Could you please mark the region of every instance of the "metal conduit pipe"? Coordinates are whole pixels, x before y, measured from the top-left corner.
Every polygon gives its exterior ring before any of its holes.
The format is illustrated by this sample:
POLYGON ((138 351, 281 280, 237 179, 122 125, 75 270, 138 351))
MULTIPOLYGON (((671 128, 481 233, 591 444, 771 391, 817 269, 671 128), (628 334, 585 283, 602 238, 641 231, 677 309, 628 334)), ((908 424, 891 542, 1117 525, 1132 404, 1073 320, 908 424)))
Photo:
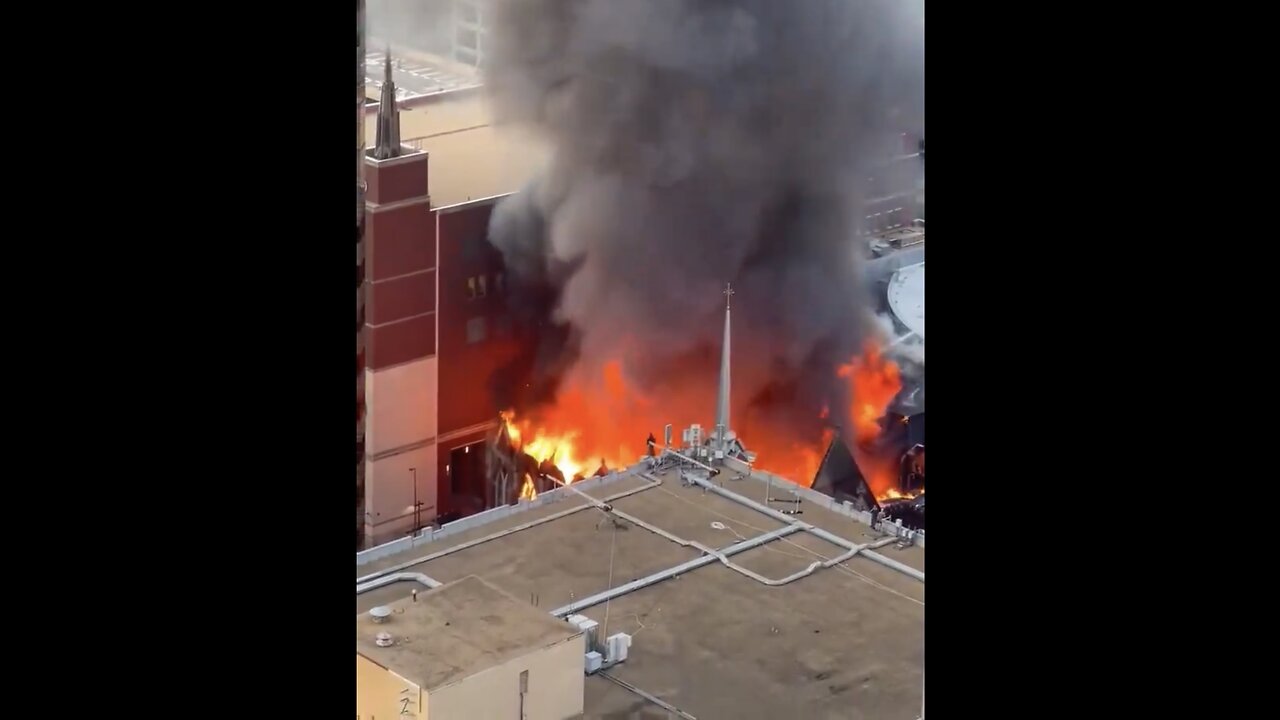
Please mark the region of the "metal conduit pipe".
MULTIPOLYGON (((718 557, 707 554, 681 564, 574 602, 551 611, 552 616, 563 618, 615 598, 688 572, 716 561, 718 557)), ((726 557, 731 556, 760 546, 772 541, 801 531, 803 529, 795 525, 788 525, 730 546, 719 552, 726 557)))
POLYGON ((683 454, 664 447, 663 454, 668 454, 674 457, 679 461, 687 462, 707 470, 713 475, 718 475, 721 471, 683 454))
POLYGON ((867 551, 862 554, 869 559, 884 566, 909 576, 923 583, 925 582, 924 572, 894 559, 875 552, 867 551))
POLYGON ((705 551, 718 556, 723 564, 735 571, 768 586, 781 586, 810 575, 818 568, 829 568, 841 563, 845 562, 869 547, 878 547, 894 542, 897 538, 885 538, 873 543, 855 547, 838 556, 812 563, 805 569, 780 579, 769 579, 736 564, 723 557, 718 551, 707 549, 705 551))
MULTIPOLYGON (((740 566, 722 557, 721 561, 728 567, 767 586, 782 586, 808 576, 819 568, 829 568, 847 561, 864 550, 865 546, 859 546, 832 558, 811 563, 807 568, 780 579, 772 579, 766 578, 746 568, 740 566)), ((888 538, 888 542, 896 541, 896 538, 888 538)), ((884 545, 887 541, 877 541, 884 545)))
POLYGON ((611 681, 627 690, 667 711, 676 715, 684 720, 697 720, 696 717, 673 706, 657 697, 603 671, 595 673, 599 676, 611 681))
MULTIPOLYGON (((708 480, 690 476, 691 481, 732 501, 785 523, 795 523, 791 517, 748 498, 718 486, 708 480)), ((885 566, 905 574, 924 583, 924 572, 870 550, 861 553, 867 558, 885 566)), ((815 535, 847 549, 857 547, 852 542, 816 527, 810 526, 805 528, 815 535)))
MULTIPOLYGON (((411 567, 438 559, 459 551, 471 548, 536 526, 562 518, 596 506, 588 504, 575 507, 486 536, 450 547, 444 550, 419 558, 403 562, 374 573, 363 576, 356 579, 357 585, 370 582, 399 572, 411 567)), ((659 478, 650 477, 646 474, 640 473, 636 475, 646 480, 651 484, 612 495, 606 498, 604 502, 612 502, 661 485, 663 481, 659 478)))
MULTIPOLYGON (((924 572, 881 554, 866 550, 861 554, 873 561, 924 582, 924 572)), ((837 545, 852 548, 853 544, 849 541, 824 529, 811 526, 809 532, 820 538, 837 545)), ((880 547, 897 540, 897 537, 890 537, 884 542, 874 546, 880 547)))
MULTIPOLYGON (((813 562, 805 569, 786 577, 777 580, 764 577, 731 561, 720 551, 695 541, 686 540, 627 513, 614 509, 613 514, 642 528, 685 547, 692 547, 714 557, 731 569, 768 586, 781 586, 810 575, 818 568, 828 568, 847 561, 857 554, 869 548, 880 547, 897 541, 894 537, 884 538, 869 544, 857 545, 829 533, 822 532, 830 538, 837 540, 834 544, 846 548, 846 552, 836 557, 813 562)), ((804 531, 813 532, 821 530, 803 522, 792 522, 788 524, 804 531)))
POLYGON ((887 351, 912 338, 916 337, 916 331, 912 331, 895 339, 884 347, 882 352, 887 351))
POLYGON ((698 547, 699 550, 704 549, 695 542, 686 540, 636 517, 615 508, 612 512, 612 514, 636 525, 639 527, 685 547, 698 547))
POLYGON ((721 562, 734 571, 768 586, 781 586, 810 575, 815 570, 819 567, 827 568, 850 559, 856 554, 857 550, 849 550, 844 553, 827 561, 818 561, 811 564, 805 569, 780 579, 770 579, 760 575, 748 569, 735 564, 720 556, 721 562))
POLYGON ((387 575, 367 583, 357 585, 356 591, 357 595, 402 581, 415 581, 432 589, 440 587, 442 583, 424 574, 406 572, 387 575))

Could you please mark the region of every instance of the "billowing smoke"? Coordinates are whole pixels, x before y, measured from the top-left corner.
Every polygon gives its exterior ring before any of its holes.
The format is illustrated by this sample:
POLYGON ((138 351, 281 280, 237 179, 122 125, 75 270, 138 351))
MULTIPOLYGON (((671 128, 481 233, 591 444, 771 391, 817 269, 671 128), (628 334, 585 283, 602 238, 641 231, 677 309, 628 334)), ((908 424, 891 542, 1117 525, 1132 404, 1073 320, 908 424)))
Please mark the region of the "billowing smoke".
POLYGON ((847 407, 834 372, 877 327, 860 277, 857 226, 868 167, 901 150, 900 133, 923 131, 923 1, 915 0, 494 0, 488 4, 487 83, 499 122, 530 127, 550 143, 553 161, 528 189, 500 204, 491 226, 491 239, 505 254, 514 292, 529 292, 528 312, 547 312, 544 362, 554 375, 597 372, 607 361, 621 358, 627 378, 646 391, 661 391, 696 368, 713 392, 726 282, 733 283, 735 417, 747 401, 814 419, 820 406, 847 407), (550 296, 535 297, 538 288, 551 287, 550 296))
POLYGON ((376 40, 369 48, 380 52, 383 48, 375 42, 391 43, 397 49, 406 48, 447 57, 451 52, 452 14, 454 10, 452 0, 366 0, 369 38, 376 40))

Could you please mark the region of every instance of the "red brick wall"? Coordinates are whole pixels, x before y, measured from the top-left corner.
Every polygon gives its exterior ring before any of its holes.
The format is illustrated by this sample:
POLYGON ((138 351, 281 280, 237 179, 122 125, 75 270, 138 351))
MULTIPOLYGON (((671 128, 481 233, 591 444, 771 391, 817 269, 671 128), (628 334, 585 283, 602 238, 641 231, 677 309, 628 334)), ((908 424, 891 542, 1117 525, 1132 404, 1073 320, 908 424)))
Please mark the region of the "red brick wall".
POLYGON ((436 354, 436 315, 436 222, 427 199, 427 156, 423 154, 400 160, 367 163, 366 173, 369 184, 368 201, 383 205, 404 200, 423 200, 408 205, 386 209, 373 208, 367 213, 364 241, 364 282, 366 363, 369 368, 375 370, 436 354))
POLYGON ((371 292, 367 299, 366 316, 367 322, 373 325, 379 325, 399 319, 420 315, 433 311, 435 307, 435 274, 433 270, 381 281, 371 285, 371 292))
POLYGON ((435 314, 413 318, 381 326, 366 326, 366 348, 368 368, 375 371, 435 354, 435 314))
POLYGON ((424 203, 368 213, 366 221, 365 246, 365 269, 366 279, 375 281, 407 274, 434 267, 436 254, 434 218, 428 204, 424 203))
POLYGON ((503 270, 502 255, 487 242, 487 227, 493 204, 489 202, 439 214, 440 263, 439 272, 439 434, 444 434, 477 424, 493 421, 499 408, 494 407, 490 386, 492 373, 511 360, 517 349, 505 308, 505 297, 498 287, 503 270), (468 285, 468 278, 486 277, 486 295, 473 298, 468 285), (468 342, 468 321, 484 325, 484 339, 479 342, 468 342))
POLYGON ((378 204, 385 205, 412 198, 427 195, 429 184, 428 157, 424 152, 380 162, 368 161, 365 172, 367 185, 367 201, 378 204))

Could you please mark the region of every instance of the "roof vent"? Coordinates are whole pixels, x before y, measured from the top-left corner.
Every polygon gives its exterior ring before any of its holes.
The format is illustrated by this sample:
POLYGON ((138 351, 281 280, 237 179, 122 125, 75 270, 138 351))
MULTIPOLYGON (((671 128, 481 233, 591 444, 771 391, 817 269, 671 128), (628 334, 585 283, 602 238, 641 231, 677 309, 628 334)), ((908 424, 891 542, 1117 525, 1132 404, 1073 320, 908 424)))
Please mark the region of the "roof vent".
POLYGON ((390 633, 384 632, 380 632, 376 635, 375 642, 378 647, 391 647, 394 643, 393 637, 390 633))
POLYGON ((378 606, 371 609, 369 612, 371 618, 374 623, 386 623, 392 611, 387 607, 383 606, 378 606))

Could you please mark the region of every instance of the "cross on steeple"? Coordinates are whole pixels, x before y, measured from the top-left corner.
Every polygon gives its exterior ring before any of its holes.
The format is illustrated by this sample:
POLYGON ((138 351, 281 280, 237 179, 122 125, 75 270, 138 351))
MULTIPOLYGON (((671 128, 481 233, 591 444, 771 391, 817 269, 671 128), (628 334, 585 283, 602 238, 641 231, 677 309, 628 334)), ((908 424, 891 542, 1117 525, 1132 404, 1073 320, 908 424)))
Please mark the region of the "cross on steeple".
POLYGON ((732 288, 730 283, 727 283, 725 289, 723 293, 726 297, 726 307, 727 311, 730 307, 731 301, 731 296, 735 294, 732 288))

